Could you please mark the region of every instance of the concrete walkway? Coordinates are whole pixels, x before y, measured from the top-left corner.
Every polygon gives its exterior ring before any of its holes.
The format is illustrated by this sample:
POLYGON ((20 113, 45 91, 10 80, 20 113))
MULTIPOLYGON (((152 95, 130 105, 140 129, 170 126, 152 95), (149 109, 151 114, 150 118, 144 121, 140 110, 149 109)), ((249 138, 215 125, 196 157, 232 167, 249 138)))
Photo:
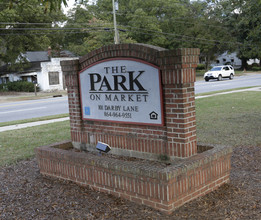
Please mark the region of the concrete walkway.
MULTIPOLYGON (((51 123, 64 121, 69 120, 69 117, 65 117, 65 118, 54 119, 50 120, 40 121, 28 123, 14 125, 8 126, 0 127, 0 132, 8 131, 13 130, 25 128, 30 127, 47 124, 51 123)), ((228 94, 233 93, 243 92, 250 91, 260 91, 261 93, 261 87, 255 87, 253 88, 243 89, 230 91, 226 92, 222 92, 209 95, 201 96, 196 96, 195 99, 198 99, 211 97, 215 96, 228 94)))
POLYGON ((195 99, 198 99, 211 97, 215 96, 228 94, 233 93, 243 92, 250 91, 260 91, 261 93, 261 87, 255 87, 253 88, 243 89, 230 91, 226 92, 222 92, 209 95, 200 96, 196 96, 195 99))
POLYGON ((0 132, 8 131, 13 130, 25 128, 30 127, 42 125, 52 123, 64 121, 69 120, 69 117, 65 117, 65 118, 54 119, 41 121, 32 122, 28 123, 13 125, 8 126, 0 127, 0 132))

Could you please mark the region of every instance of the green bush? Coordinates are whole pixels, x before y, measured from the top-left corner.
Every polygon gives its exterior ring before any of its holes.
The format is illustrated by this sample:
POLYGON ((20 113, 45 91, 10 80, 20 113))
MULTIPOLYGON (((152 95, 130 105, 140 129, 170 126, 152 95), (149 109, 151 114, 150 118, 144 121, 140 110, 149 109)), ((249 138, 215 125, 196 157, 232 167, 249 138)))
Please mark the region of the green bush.
POLYGON ((204 70, 205 68, 205 64, 198 64, 196 70, 204 70))
MULTIPOLYGON (((1 84, 2 86, 0 87, 0 91, 8 91, 23 92, 34 92, 34 83, 25 81, 17 81, 13 82, 9 82, 6 84, 1 84), (1 89, 2 87, 2 90, 1 89)), ((39 89, 37 86, 37 91, 39 91, 39 89)))
POLYGON ((255 67, 260 67, 258 63, 254 63, 250 65, 251 69, 255 67))
POLYGON ((253 71, 261 71, 261 67, 257 66, 255 66, 251 68, 253 71))
POLYGON ((0 92, 8 91, 6 84, 0 84, 0 92))

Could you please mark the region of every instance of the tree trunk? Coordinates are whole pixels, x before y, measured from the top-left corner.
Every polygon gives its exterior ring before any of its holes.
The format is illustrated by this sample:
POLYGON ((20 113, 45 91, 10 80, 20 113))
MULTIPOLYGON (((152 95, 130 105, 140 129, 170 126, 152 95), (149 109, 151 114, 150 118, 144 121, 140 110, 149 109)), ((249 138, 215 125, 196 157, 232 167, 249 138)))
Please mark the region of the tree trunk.
POLYGON ((205 70, 207 71, 209 68, 210 60, 210 56, 207 54, 205 58, 205 70))
POLYGON ((242 62, 242 66, 240 67, 244 70, 247 69, 247 58, 241 58, 242 62))

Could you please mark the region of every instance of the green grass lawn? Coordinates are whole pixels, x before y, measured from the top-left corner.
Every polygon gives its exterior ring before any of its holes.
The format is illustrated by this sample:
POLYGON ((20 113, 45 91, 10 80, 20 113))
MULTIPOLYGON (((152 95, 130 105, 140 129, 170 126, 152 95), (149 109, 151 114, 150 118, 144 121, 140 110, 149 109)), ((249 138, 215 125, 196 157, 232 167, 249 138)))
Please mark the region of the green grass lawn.
POLYGON ((261 146, 261 92, 256 92, 250 91, 248 92, 244 92, 222 95, 196 100, 196 109, 197 133, 198 141, 204 143, 221 144, 235 146, 240 146, 250 145, 261 146))
MULTIPOLYGON (((197 137, 200 143, 230 145, 234 147, 252 145, 261 147, 261 92, 243 92, 223 95, 196 100, 197 137)), ((7 164, 15 163, 17 161, 26 159, 34 156, 34 148, 52 143, 70 139, 70 128, 69 121, 63 121, 65 122, 60 122, 23 129, 3 132, 0 133, 0 166, 7 164)))
POLYGON ((7 164, 9 164, 32 157, 34 154, 34 148, 39 146, 46 145, 64 140, 70 140, 70 124, 69 120, 67 121, 54 123, 38 126, 22 129, 12 131, 0 132, 0 166, 7 164))

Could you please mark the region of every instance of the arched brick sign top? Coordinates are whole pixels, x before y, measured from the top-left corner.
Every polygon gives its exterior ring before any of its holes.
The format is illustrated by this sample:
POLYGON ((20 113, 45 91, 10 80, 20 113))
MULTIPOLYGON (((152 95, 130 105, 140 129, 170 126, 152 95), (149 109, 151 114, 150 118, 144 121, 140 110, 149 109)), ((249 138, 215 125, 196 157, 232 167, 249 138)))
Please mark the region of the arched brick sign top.
POLYGON ((139 59, 155 65, 159 65, 156 54, 160 51, 165 51, 165 49, 163 48, 142 44, 118 44, 116 45, 111 45, 100 48, 89 53, 81 58, 80 61, 81 67, 82 69, 98 61, 105 59, 118 57, 133 58, 139 59))
POLYGON ((63 70, 65 74, 69 100, 72 140, 75 147, 94 151, 98 141, 105 142, 112 147, 111 153, 116 154, 151 159, 157 159, 159 155, 166 155, 171 158, 180 157, 189 157, 197 153, 195 114, 195 101, 194 94, 195 68, 198 61, 199 49, 187 49, 166 50, 162 48, 141 44, 121 44, 102 47, 89 53, 78 61, 68 61, 62 62, 63 70), (147 98, 150 93, 150 103, 144 103, 147 98), (134 96, 137 102, 133 105, 134 96), (144 102, 140 106, 138 102, 144 102))

